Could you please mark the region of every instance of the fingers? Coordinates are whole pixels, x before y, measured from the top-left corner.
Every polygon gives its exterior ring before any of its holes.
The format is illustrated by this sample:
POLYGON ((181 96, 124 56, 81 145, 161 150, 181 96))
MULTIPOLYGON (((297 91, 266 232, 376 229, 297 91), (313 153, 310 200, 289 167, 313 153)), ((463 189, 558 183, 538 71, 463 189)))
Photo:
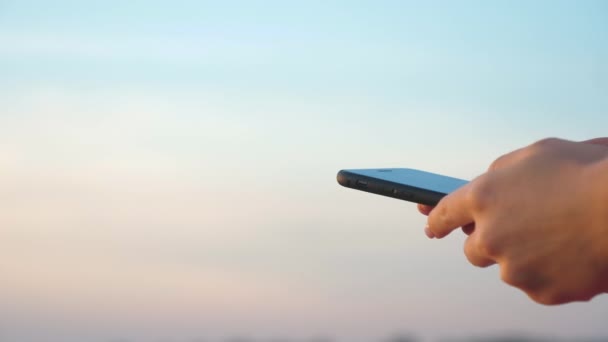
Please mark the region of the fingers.
POLYGON ((465 255, 470 263, 475 266, 480 267, 487 267, 492 265, 496 263, 494 259, 486 253, 484 253, 485 248, 482 248, 479 239, 480 234, 471 234, 466 240, 464 246, 464 251, 465 255))
POLYGON ((417 207, 420 213, 421 213, 424 215, 428 216, 429 214, 434 208, 433 206, 430 206, 422 204, 418 204, 417 207))
POLYGON ((584 141, 581 141, 582 143, 599 145, 608 146, 608 137, 603 137, 599 138, 596 138, 584 141))
POLYGON ((462 227, 462 231, 467 235, 471 235, 475 230, 475 223, 471 223, 462 227))
POLYGON ((428 222, 428 227, 433 236, 439 238, 446 236, 452 231, 458 228, 469 224, 473 222, 472 210, 468 196, 472 182, 471 182, 443 198, 433 210, 429 213, 428 222))

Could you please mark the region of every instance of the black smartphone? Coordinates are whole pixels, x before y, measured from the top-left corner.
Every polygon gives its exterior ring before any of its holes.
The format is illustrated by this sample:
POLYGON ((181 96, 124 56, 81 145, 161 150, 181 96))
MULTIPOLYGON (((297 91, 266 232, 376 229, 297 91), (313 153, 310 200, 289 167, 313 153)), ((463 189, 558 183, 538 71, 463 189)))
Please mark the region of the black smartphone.
POLYGON ((441 198, 453 191, 468 183, 468 181, 460 179, 414 169, 402 168, 385 168, 381 169, 350 169, 338 171, 337 179, 339 184, 346 187, 403 200, 433 206, 437 204, 441 198))

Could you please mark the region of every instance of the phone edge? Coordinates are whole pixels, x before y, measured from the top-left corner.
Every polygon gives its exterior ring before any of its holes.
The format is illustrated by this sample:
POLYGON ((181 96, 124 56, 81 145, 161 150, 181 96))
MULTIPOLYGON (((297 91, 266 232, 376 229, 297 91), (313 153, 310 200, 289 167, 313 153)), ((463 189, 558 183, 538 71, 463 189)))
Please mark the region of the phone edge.
POLYGON ((353 189, 367 192, 383 196, 426 205, 435 206, 446 194, 416 187, 388 181, 353 173, 346 170, 340 170, 337 175, 337 181, 342 186, 353 189), (361 182, 366 182, 366 184, 361 184, 361 182))

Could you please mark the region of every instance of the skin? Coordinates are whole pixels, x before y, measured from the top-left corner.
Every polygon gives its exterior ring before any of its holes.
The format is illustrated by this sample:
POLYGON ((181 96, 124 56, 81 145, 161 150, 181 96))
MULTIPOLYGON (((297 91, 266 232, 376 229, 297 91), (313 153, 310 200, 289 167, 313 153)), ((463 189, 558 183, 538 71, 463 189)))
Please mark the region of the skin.
POLYGON ((442 238, 461 227, 468 236, 464 246, 464 252, 471 264, 482 268, 498 263, 502 280, 508 284, 523 290, 531 299, 542 304, 553 305, 576 301, 587 301, 601 293, 608 292, 608 138, 599 138, 583 142, 575 142, 557 139, 546 139, 499 157, 490 167, 488 171, 461 188, 442 199, 435 208, 419 205, 420 212, 428 216, 428 225, 425 231, 430 238, 442 238))

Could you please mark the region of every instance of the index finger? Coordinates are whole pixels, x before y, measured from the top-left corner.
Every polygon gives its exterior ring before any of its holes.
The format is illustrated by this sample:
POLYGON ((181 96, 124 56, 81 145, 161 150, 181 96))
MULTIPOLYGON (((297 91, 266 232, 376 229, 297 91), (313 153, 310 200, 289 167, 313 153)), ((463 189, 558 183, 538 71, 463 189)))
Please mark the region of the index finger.
POLYGON ((420 213, 424 215, 428 216, 430 212, 434 209, 434 206, 432 206, 421 204, 417 204, 417 207, 420 213))
POLYGON ((440 238, 446 236, 454 230, 474 222, 472 209, 470 203, 468 194, 469 194, 472 182, 471 182, 442 198, 435 208, 429 213, 428 220, 428 227, 435 237, 440 238))

